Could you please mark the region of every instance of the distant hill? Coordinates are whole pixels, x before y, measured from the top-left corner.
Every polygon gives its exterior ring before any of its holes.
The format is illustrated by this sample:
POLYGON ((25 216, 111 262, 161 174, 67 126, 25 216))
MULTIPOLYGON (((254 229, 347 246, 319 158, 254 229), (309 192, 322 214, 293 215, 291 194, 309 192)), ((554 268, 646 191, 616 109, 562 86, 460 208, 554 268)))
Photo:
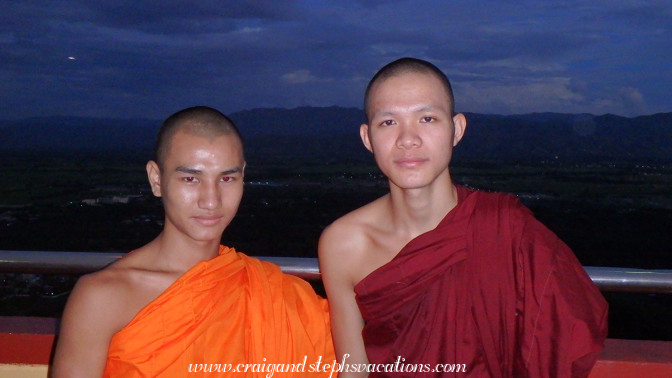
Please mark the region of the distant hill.
MULTIPOLYGON (((612 115, 541 113, 518 115, 494 115, 466 113, 468 128, 464 139, 457 148, 456 157, 464 159, 514 161, 540 160, 585 161, 646 161, 653 160, 672 162, 672 112, 629 118, 612 115)), ((247 146, 248 154, 266 157, 298 158, 315 157, 327 159, 359 158, 367 155, 359 140, 358 130, 365 117, 360 109, 335 107, 302 107, 293 109, 266 108, 241 111, 230 115, 240 128, 247 146)), ((79 152, 118 153, 143 151, 150 154, 160 121, 144 119, 104 119, 69 117, 29 118, 17 121, 0 121, 0 153, 56 153, 79 152)))
POLYGON ((665 113, 629 118, 610 115, 540 113, 504 116, 467 113, 468 125, 465 137, 458 147, 459 153, 469 158, 534 160, 541 159, 551 159, 593 161, 616 160, 639 161, 656 160, 672 162, 672 113, 665 113))
POLYGON ((162 121, 143 119, 108 119, 73 117, 45 117, 24 119, 17 121, 0 121, 0 153, 35 154, 94 152, 109 153, 151 149, 157 130, 162 121))
POLYGON ((358 135, 359 127, 365 120, 363 110, 355 108, 345 108, 334 106, 330 107, 301 107, 292 109, 270 108, 255 109, 232 113, 230 116, 238 126, 246 139, 253 139, 260 136, 310 136, 314 137, 340 135, 358 135))

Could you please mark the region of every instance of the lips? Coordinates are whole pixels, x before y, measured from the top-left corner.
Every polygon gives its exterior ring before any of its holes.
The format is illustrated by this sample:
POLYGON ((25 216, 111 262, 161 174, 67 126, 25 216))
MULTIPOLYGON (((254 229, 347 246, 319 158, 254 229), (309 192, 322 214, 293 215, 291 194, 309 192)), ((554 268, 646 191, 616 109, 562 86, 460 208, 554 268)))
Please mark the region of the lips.
POLYGON ((403 158, 397 159, 393 162, 401 167, 410 168, 414 168, 419 166, 425 163, 428 159, 424 158, 416 157, 405 157, 403 158))
POLYGON ((212 226, 216 225, 220 222, 223 217, 221 216, 198 216, 193 218, 195 220, 199 223, 205 226, 212 226))

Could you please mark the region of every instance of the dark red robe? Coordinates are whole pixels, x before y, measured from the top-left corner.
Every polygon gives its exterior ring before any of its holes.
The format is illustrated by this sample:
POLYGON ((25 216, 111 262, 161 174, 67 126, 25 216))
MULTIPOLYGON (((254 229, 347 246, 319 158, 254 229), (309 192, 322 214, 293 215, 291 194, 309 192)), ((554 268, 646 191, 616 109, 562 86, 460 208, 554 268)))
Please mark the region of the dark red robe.
MULTIPOLYGON (((400 356, 402 364, 397 369, 413 370, 411 364, 423 364, 434 370, 436 364, 466 364, 467 375, 501 377, 556 377, 587 376, 599 355, 607 334, 607 303, 571 251, 560 239, 533 217, 532 213, 512 195, 486 193, 458 187, 458 204, 436 228, 410 241, 393 260, 370 274, 355 286, 356 299, 365 322, 363 337, 368 357, 372 364, 394 364, 400 356)), ((374 373, 370 376, 445 376, 449 373, 415 371, 406 373, 374 373)))

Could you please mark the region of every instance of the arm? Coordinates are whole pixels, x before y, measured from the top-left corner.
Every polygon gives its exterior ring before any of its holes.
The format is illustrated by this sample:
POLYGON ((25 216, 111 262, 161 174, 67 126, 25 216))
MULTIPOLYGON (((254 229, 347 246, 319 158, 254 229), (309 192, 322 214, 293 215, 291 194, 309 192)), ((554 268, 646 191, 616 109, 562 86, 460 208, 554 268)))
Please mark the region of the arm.
MULTIPOLYGON (((352 267, 357 265, 356 253, 351 252, 357 248, 351 248, 353 243, 352 235, 342 231, 332 225, 324 231, 319 242, 318 253, 323 282, 329 302, 332 331, 337 361, 341 363, 345 354, 350 355, 345 359, 345 364, 368 364, 368 359, 366 355, 362 334, 364 323, 355 299, 354 286, 352 275, 352 267)), ((358 376, 366 376, 366 372, 358 373, 348 372, 344 369, 339 376, 344 378, 358 376)))
POLYGON ((607 335, 607 304, 602 296, 568 246, 537 220, 529 216, 524 223, 520 248, 525 268, 525 319, 522 358, 530 376, 540 376, 544 374, 579 377, 587 376, 602 350, 604 341, 607 335))
POLYGON ((82 277, 77 283, 68 300, 63 314, 59 336, 54 358, 52 373, 52 378, 71 377, 101 377, 105 366, 109 343, 114 333, 115 302, 110 300, 113 296, 109 287, 105 286, 100 277, 95 274, 82 277))

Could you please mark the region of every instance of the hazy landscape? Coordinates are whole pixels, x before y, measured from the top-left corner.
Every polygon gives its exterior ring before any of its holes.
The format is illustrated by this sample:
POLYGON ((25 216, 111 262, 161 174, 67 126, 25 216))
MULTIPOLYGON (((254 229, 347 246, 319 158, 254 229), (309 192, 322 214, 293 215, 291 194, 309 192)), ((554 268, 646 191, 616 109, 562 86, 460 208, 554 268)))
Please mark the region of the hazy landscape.
MULTIPOLYGON (((457 148, 451 170, 458 183, 485 190, 515 193, 547 225, 571 247, 584 265, 672 269, 672 133, 672 113, 632 118, 547 113, 513 116, 466 114, 470 124, 464 141, 457 148)), ((63 117, 0 122, 0 172, 5 180, 0 187, 0 250, 100 251, 128 251, 151 240, 161 228, 162 216, 160 202, 150 194, 144 172, 144 163, 150 158, 154 136, 160 120, 103 120, 63 117)), ((324 227, 341 215, 385 193, 386 182, 359 141, 357 130, 363 118, 360 109, 328 108, 260 109, 232 114, 246 139, 248 164, 244 198, 239 213, 223 237, 223 242, 252 255, 293 256, 316 256, 317 238, 324 227)), ((659 339, 672 340, 672 295, 605 293, 611 305, 611 337, 659 339)), ((0 301, 1 315, 58 316, 76 276, 2 274, 0 301)))

